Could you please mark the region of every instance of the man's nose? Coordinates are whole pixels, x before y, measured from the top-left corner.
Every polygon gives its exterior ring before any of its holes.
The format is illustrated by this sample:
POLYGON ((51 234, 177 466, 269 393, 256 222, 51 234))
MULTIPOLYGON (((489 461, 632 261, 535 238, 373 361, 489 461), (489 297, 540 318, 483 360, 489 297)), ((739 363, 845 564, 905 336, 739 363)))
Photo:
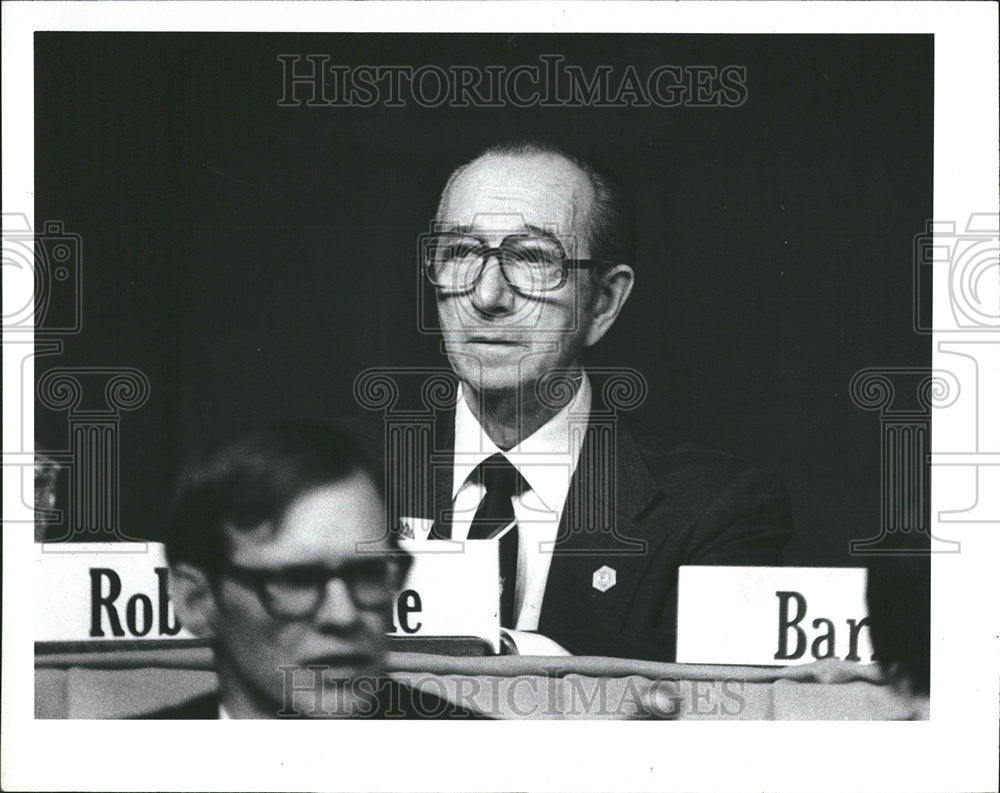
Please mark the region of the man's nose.
POLYGON ((515 296, 502 271, 499 260, 496 256, 491 256, 484 263, 484 269, 472 293, 472 301, 475 308, 482 313, 488 315, 493 315, 509 313, 513 311, 515 296))
POLYGON ((317 623, 328 626, 339 627, 349 627, 357 623, 360 617, 360 613, 346 584, 340 578, 333 578, 327 583, 324 595, 324 600, 315 618, 317 623))

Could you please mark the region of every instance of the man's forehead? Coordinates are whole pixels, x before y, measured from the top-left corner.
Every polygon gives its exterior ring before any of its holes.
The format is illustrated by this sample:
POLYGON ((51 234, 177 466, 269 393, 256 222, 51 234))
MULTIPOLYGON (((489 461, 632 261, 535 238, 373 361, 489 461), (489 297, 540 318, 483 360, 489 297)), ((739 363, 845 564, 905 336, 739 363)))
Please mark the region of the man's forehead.
POLYGON ((226 526, 233 562, 250 562, 266 566, 293 563, 323 563, 356 556, 357 546, 377 544, 384 536, 384 514, 377 490, 365 478, 358 477, 351 481, 323 486, 308 492, 295 499, 278 521, 267 521, 256 527, 239 529, 226 526))
POLYGON ((557 233, 570 234, 582 231, 581 224, 585 223, 592 201, 592 189, 586 175, 574 164, 558 155, 546 154, 487 155, 466 166, 452 179, 441 200, 438 216, 439 223, 467 226, 483 229, 505 231, 531 225, 549 229, 557 233))

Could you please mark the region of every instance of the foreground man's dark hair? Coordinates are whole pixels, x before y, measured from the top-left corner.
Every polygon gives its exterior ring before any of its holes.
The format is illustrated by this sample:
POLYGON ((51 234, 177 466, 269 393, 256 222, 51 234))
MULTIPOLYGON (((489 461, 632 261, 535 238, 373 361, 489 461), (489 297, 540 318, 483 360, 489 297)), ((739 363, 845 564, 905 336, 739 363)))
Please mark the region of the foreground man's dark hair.
POLYGON ((318 486, 341 481, 359 473, 369 477, 379 492, 383 492, 382 475, 355 434, 342 426, 316 421, 292 421, 247 427, 225 440, 197 451, 184 466, 168 517, 166 548, 170 563, 186 562, 213 576, 228 555, 223 529, 224 525, 247 530, 278 522, 286 510, 297 497, 318 486))

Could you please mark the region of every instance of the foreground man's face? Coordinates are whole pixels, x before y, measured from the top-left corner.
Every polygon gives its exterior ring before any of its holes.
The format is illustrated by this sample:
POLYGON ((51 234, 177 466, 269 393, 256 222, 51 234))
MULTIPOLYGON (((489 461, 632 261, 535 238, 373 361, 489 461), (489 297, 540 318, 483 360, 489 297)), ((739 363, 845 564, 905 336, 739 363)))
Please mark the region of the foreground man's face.
MULTIPOLYGON (((571 270, 564 286, 552 291, 522 294, 509 287, 495 259, 490 259, 475 289, 457 293, 438 292, 439 318, 451 364, 460 378, 475 390, 504 393, 535 382, 549 370, 572 366, 578 361, 591 320, 587 309, 591 294, 591 275, 583 270, 571 270)), ((545 230, 556 232, 572 258, 589 258, 586 227, 594 195, 588 179, 575 165, 555 155, 536 154, 511 156, 486 156, 468 166, 447 188, 439 207, 438 224, 444 230, 460 230, 480 236, 488 245, 497 246, 507 235, 545 230)))
MULTIPOLYGON (((325 710, 335 710, 346 680, 380 675, 384 662, 385 633, 391 626, 391 587, 386 588, 387 605, 375 609, 356 603, 343 580, 335 577, 326 582, 320 603, 314 615, 290 619, 275 617, 247 583, 223 575, 215 598, 219 616, 215 636, 236 684, 275 714, 285 703, 308 715, 320 700, 325 710), (292 665, 302 668, 295 675, 296 686, 315 685, 322 691, 286 692, 288 677, 279 667, 292 665), (309 664, 324 667, 317 677, 305 669, 309 664)), ((231 534, 231 562, 240 568, 258 571, 300 570, 312 567, 330 571, 350 569, 352 565, 388 562, 386 557, 357 552, 359 543, 369 550, 385 547, 385 519, 378 492, 366 476, 359 475, 306 492, 293 502, 276 529, 267 525, 249 533, 231 534)))

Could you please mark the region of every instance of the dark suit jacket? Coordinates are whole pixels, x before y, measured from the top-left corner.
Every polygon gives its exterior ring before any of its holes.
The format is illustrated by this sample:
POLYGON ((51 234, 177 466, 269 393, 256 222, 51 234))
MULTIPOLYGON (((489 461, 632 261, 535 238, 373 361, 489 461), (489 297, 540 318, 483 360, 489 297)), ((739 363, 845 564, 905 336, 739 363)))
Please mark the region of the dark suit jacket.
MULTIPOLYGON (((421 692, 388 678, 382 678, 378 681, 376 706, 351 718, 380 720, 387 719, 476 719, 487 718, 481 714, 451 703, 430 692, 421 692)), ((183 720, 187 719, 208 720, 218 719, 220 700, 218 692, 212 692, 189 700, 178 705, 134 717, 140 719, 183 720)))
MULTIPOLYGON (((575 654, 671 661, 675 659, 678 567, 682 565, 781 565, 792 522, 788 494, 780 480, 727 454, 683 446, 671 449, 654 435, 639 429, 623 417, 609 422, 604 414, 592 412, 576 471, 572 478, 543 600, 538 630, 575 654), (594 573, 605 565, 615 570, 615 584, 604 592, 594 587, 594 573)), ((404 471, 408 464, 395 461, 389 466, 392 501, 401 515, 433 519, 432 537, 450 537, 454 411, 443 411, 433 426, 433 441, 420 443, 425 452, 406 455, 425 467, 425 474, 404 471)))

